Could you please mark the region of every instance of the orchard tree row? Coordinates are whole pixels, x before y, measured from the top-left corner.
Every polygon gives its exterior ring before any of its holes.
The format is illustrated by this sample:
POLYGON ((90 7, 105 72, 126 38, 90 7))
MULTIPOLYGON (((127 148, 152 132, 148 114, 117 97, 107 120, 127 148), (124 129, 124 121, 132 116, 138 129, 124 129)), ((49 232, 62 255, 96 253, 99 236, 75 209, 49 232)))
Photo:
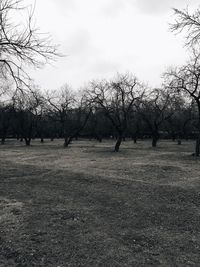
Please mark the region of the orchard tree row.
POLYGON ((114 78, 110 80, 94 81, 90 82, 87 87, 75 93, 67 84, 58 90, 43 92, 36 88, 33 88, 26 92, 16 91, 0 104, 0 129, 1 143, 4 144, 7 138, 16 138, 20 140, 24 140, 26 145, 30 145, 33 138, 40 138, 42 143, 46 138, 63 138, 65 148, 69 145, 74 138, 82 137, 94 138, 101 142, 103 138, 111 138, 116 139, 115 152, 119 151, 120 143, 127 138, 132 138, 136 144, 137 139, 152 138, 152 146, 155 147, 160 137, 176 139, 180 143, 182 138, 198 138, 199 134, 199 126, 198 128, 199 116, 197 106, 193 99, 176 89, 174 91, 175 84, 175 80, 170 78, 172 74, 167 73, 167 79, 171 79, 169 83, 161 88, 152 89, 143 84, 132 74, 119 74, 114 78))

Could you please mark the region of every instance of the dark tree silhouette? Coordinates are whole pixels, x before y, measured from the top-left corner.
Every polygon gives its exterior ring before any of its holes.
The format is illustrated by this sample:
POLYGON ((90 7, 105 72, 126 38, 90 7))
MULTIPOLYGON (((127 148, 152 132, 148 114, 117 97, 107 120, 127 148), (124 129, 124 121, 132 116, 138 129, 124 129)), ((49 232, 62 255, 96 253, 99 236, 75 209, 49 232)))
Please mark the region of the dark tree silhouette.
POLYGON ((70 87, 66 84, 57 91, 47 92, 47 100, 49 104, 49 114, 53 120, 59 122, 61 131, 59 135, 59 136, 64 138, 64 147, 67 147, 69 143, 68 144, 69 132, 69 124, 70 112, 71 114, 75 103, 75 97, 70 87))
POLYGON ((102 109, 103 109, 105 115, 110 121, 114 127, 117 133, 117 140, 115 146, 115 152, 118 152, 123 138, 127 129, 128 125, 129 116, 135 101, 142 97, 144 93, 144 89, 141 90, 141 86, 136 77, 130 74, 123 75, 119 74, 116 78, 110 81, 105 81, 97 82, 95 81, 91 82, 91 88, 89 92, 88 91, 90 101, 102 109))
POLYGON ((15 108, 16 115, 16 119, 18 123, 19 133, 20 131, 20 137, 24 139, 25 141, 26 146, 30 146, 32 138, 33 138, 36 133, 37 125, 42 108, 44 100, 39 91, 34 89, 28 92, 23 92, 19 91, 14 95, 13 100, 13 105, 15 108))
POLYGON ((48 113, 52 120, 59 122, 61 131, 60 133, 60 137, 64 137, 64 147, 68 147, 71 142, 73 138, 77 137, 84 128, 88 120, 92 110, 85 97, 82 92, 78 92, 78 96, 74 94, 69 86, 65 84, 59 91, 55 92, 47 93, 47 100, 49 104, 49 113, 48 113))
POLYGON ((183 92, 188 96, 189 96, 192 101, 196 104, 197 122, 196 126, 197 130, 196 143, 195 154, 196 156, 200 156, 200 54, 193 50, 193 54, 189 62, 185 65, 179 68, 173 69, 172 69, 166 73, 165 74, 167 84, 168 82, 168 87, 179 92, 183 92))
POLYGON ((173 113, 172 111, 170 94, 167 92, 161 89, 152 89, 146 97, 141 103, 138 108, 138 110, 142 118, 146 124, 151 134, 152 138, 152 147, 156 147, 157 146, 157 142, 159 139, 159 133, 160 127, 163 123, 163 122, 171 117, 173 113))

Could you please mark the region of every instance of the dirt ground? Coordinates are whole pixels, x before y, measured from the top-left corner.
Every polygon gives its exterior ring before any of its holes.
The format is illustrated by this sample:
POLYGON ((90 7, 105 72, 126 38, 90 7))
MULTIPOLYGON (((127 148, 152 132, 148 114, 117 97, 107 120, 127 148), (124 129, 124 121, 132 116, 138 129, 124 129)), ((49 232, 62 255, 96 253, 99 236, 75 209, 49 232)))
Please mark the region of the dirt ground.
POLYGON ((191 156, 195 145, 191 142, 185 142, 179 147, 175 142, 167 141, 160 142, 157 148, 151 148, 150 141, 139 141, 137 145, 130 141, 123 142, 120 153, 113 153, 113 141, 105 141, 101 144, 94 141, 76 141, 67 149, 62 148, 62 141, 46 142, 42 145, 36 139, 29 148, 21 144, 10 140, 5 145, 0 147, 0 267, 20 267, 43 266, 47 267, 82 266, 182 266, 200 266, 200 161, 191 156))

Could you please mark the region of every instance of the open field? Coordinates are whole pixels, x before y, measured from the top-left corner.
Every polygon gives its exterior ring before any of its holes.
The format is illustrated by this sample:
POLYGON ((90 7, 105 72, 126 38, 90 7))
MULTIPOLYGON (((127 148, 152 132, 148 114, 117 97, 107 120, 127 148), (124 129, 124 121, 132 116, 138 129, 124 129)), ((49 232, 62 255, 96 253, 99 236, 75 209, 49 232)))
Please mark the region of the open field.
POLYGON ((77 266, 200 266, 200 161, 191 156, 194 144, 190 142, 185 142, 180 146, 170 141, 159 142, 157 149, 152 149, 149 141, 134 143, 130 141, 123 143, 119 153, 113 153, 113 145, 112 141, 106 141, 101 144, 94 141, 76 141, 68 149, 63 149, 61 141, 40 143, 34 140, 32 147, 25 147, 18 143, 14 146, 10 140, 6 145, 0 147, 0 267, 13 267, 50 266, 54 267, 77 266))

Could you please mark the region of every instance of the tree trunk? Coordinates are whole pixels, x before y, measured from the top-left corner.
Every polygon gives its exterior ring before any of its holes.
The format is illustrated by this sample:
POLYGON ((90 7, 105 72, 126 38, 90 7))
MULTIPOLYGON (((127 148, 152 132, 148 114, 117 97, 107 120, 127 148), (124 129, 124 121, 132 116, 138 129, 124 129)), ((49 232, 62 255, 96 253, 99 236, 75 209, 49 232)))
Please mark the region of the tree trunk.
POLYGON ((97 135, 96 137, 99 142, 101 143, 102 141, 102 136, 101 135, 97 135))
POLYGON ((152 147, 156 147, 157 146, 158 136, 159 135, 153 135, 152 142, 152 147))
POLYGON ((72 142, 72 137, 70 136, 71 137, 66 136, 64 140, 64 146, 65 148, 69 146, 68 145, 72 142))
POLYGON ((138 143, 137 142, 137 137, 136 133, 133 137, 134 144, 138 143))
POLYGON ((133 134, 132 133, 131 138, 134 142, 135 145, 137 142, 137 135, 135 134, 133 134))
POLYGON ((1 139, 1 145, 4 145, 5 143, 5 137, 4 135, 1 139))
POLYGON ((64 141, 64 147, 68 147, 68 143, 69 145, 68 140, 68 136, 65 136, 64 141))
POLYGON ((178 145, 181 145, 182 144, 181 139, 178 139, 177 142, 178 145))
POLYGON ((198 134, 198 136, 196 140, 195 152, 195 156, 199 157, 200 155, 200 134, 198 134))
POLYGON ((1 144, 4 145, 5 144, 5 140, 7 135, 7 132, 8 128, 6 127, 5 126, 2 133, 1 144))
POLYGON ((117 141, 115 145, 115 150, 113 151, 118 152, 122 141, 122 136, 120 135, 117 139, 117 141))
POLYGON ((26 146, 30 146, 31 140, 31 138, 25 138, 27 137, 24 138, 26 146))

